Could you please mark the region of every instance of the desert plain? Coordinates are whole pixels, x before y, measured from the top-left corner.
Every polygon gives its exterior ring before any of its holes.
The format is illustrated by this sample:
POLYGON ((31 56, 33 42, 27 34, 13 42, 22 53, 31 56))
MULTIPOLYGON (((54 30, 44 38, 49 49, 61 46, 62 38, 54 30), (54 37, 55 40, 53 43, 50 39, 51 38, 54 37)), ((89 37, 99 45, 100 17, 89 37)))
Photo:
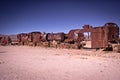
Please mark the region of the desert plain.
POLYGON ((109 51, 104 52, 101 50, 92 50, 86 49, 88 50, 83 49, 77 50, 79 49, 65 49, 47 48, 40 47, 24 46, 0 46, 0 80, 120 80, 120 53, 114 52, 107 52, 109 51))

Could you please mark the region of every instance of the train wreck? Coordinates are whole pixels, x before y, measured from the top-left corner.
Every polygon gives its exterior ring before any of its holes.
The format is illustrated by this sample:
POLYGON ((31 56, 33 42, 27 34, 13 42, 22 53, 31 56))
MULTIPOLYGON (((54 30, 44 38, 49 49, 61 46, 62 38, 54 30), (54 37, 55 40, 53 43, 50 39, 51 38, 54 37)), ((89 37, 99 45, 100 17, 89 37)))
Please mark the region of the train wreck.
POLYGON ((88 48, 104 48, 108 47, 109 43, 119 43, 119 28, 117 24, 113 23, 107 23, 103 26, 97 27, 93 27, 89 25, 85 25, 84 24, 83 29, 78 29, 70 30, 68 34, 68 38, 65 40, 68 42, 74 42, 81 43, 83 41, 90 41, 91 42, 91 46, 88 48), (88 39, 86 40, 85 37, 84 33, 88 33, 87 37, 88 39))
MULTIPOLYGON (((62 32, 56 33, 42 33, 38 31, 38 32, 22 33, 18 34, 17 37, 18 45, 23 45, 40 46, 47 47, 64 48, 69 48, 78 49, 82 48, 87 47, 87 43, 89 42, 89 48, 96 49, 101 48, 105 48, 103 49, 110 47, 110 44, 115 43, 119 43, 119 26, 116 24, 111 22, 109 23, 104 24, 106 25, 95 27, 88 25, 84 25, 82 29, 73 29, 71 30, 67 33, 62 32)), ((3 38, 1 37, 0 41, 2 45, 5 40, 5 38, 1 39, 3 38)))
POLYGON ((118 43, 119 41, 119 26, 118 28, 117 24, 113 23, 107 23, 103 26, 99 27, 94 27, 94 28, 88 25, 84 25, 83 27, 84 28, 76 31, 79 33, 90 32, 90 35, 87 36, 90 37, 91 39, 91 48, 104 48, 108 46, 108 43, 118 43))

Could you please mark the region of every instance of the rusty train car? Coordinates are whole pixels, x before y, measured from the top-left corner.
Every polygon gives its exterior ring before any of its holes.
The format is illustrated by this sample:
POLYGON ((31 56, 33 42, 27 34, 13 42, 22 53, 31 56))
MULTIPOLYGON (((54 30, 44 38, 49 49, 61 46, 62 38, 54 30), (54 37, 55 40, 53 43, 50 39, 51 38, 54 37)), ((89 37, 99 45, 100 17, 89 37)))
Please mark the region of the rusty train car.
POLYGON ((114 42, 118 43, 119 41, 119 28, 117 24, 111 22, 109 23, 104 24, 106 25, 95 27, 93 27, 89 25, 84 25, 82 29, 73 29, 71 30, 66 34, 62 32, 58 33, 47 33, 35 32, 25 33, 21 33, 17 35, 18 41, 20 45, 28 45, 41 46, 50 47, 69 48, 75 48, 79 49, 85 45, 86 44, 82 42, 85 41, 86 41, 85 36, 84 32, 85 33, 90 33, 88 34, 90 35, 86 36, 90 38, 91 44, 90 43, 91 47, 89 48, 106 48, 108 45, 108 43, 112 43, 114 42))
POLYGON ((92 32, 91 33, 92 41, 91 39, 92 43, 92 48, 97 48, 95 47, 102 48, 103 48, 107 46, 109 42, 110 43, 118 43, 119 37, 119 28, 117 24, 113 23, 106 23, 105 25, 101 27, 97 27, 93 28, 92 32))
POLYGON ((0 38, 0 45, 6 46, 4 45, 18 45, 17 35, 1 35, 0 38))
POLYGON ((17 37, 19 45, 27 45, 28 43, 28 34, 26 33, 21 33, 17 35, 17 37))
POLYGON ((92 45, 91 43, 92 47, 93 48, 104 48, 109 45, 107 44, 110 43, 118 43, 119 37, 119 28, 117 24, 113 23, 106 23, 105 25, 101 27, 97 27, 93 28, 92 33, 91 31, 91 35, 92 41, 91 39, 92 45))
POLYGON ((107 23, 103 26, 96 27, 92 27, 88 25, 84 25, 83 28, 83 29, 78 30, 78 34, 79 33, 89 32, 90 33, 91 41, 91 48, 104 48, 108 46, 108 43, 114 43, 112 42, 117 43, 118 43, 119 37, 119 28, 117 24, 113 23, 107 23))
MULTIPOLYGON (((40 40, 41 42, 41 37, 42 33, 40 32, 32 32, 28 33, 28 43, 32 43, 32 45, 36 46, 39 45, 40 40)), ((29 44, 29 45, 30 45, 31 44, 29 44)))

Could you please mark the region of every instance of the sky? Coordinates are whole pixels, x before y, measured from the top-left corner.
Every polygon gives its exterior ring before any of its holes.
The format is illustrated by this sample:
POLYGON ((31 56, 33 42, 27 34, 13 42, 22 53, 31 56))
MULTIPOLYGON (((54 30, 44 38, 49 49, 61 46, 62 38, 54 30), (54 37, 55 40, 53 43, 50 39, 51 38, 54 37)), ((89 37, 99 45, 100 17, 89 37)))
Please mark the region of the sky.
POLYGON ((67 33, 72 29, 81 29, 83 25, 88 24, 94 27, 101 26, 108 22, 113 22, 120 26, 120 2, 116 0, 0 0, 0 34, 11 34, 26 33, 35 31, 44 32, 53 32, 55 33, 59 32, 63 32, 67 33))

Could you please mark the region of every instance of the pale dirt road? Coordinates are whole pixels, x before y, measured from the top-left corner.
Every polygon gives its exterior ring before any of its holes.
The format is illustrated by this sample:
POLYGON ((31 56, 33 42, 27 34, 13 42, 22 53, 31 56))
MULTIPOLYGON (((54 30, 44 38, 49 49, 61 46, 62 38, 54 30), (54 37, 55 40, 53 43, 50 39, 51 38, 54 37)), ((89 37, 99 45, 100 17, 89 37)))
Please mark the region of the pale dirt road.
POLYGON ((35 47, 19 46, 0 46, 0 80, 120 80, 120 53, 104 53, 100 51, 89 51, 81 50, 63 49, 44 48, 39 47, 35 47), (98 57, 98 56, 102 56, 103 57, 98 57))

